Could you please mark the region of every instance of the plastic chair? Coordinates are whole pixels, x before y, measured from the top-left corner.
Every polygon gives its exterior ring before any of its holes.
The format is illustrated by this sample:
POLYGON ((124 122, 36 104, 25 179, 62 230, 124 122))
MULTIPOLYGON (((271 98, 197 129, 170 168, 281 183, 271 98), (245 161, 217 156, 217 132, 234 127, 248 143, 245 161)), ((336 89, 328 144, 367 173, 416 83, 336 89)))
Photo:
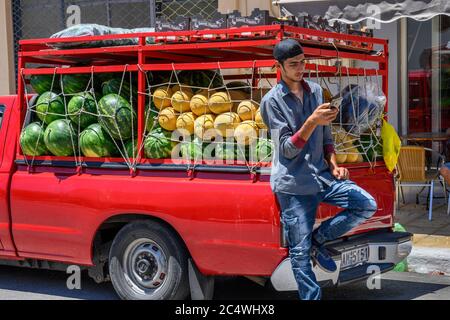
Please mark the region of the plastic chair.
MULTIPOLYGON (((396 180, 397 202, 397 209, 399 204, 399 196, 401 191, 403 202, 405 204, 405 200, 403 192, 403 187, 423 187, 421 191, 416 196, 416 202, 418 203, 419 194, 427 187, 429 188, 428 205, 428 217, 431 222, 432 218, 432 210, 433 200, 434 184, 435 180, 439 180, 439 170, 426 170, 426 160, 425 155, 426 151, 434 152, 434 150, 418 146, 401 146, 400 153, 396 167, 397 175, 396 180)), ((445 187, 445 183, 443 183, 445 198, 447 198, 445 187)), ((436 153, 440 158, 440 162, 444 162, 442 156, 436 153)))

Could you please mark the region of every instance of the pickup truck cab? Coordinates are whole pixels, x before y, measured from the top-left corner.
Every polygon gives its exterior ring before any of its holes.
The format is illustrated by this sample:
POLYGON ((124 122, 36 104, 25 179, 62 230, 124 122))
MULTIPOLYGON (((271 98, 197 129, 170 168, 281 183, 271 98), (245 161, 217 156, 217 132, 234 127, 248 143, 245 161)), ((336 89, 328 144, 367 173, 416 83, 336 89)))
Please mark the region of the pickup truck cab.
MULTIPOLYGON (((67 161, 51 160, 35 160, 32 166, 25 160, 17 158, 18 140, 21 129, 19 96, 1 96, 0 101, 0 256, 2 264, 39 268, 65 270, 70 265, 78 265, 89 270, 89 275, 99 282, 111 280, 120 298, 127 299, 208 299, 213 298, 214 278, 231 275, 243 276, 269 283, 278 291, 297 290, 297 285, 293 275, 280 220, 280 209, 269 183, 270 167, 260 169, 255 176, 240 167, 197 166, 194 171, 187 172, 185 166, 174 164, 140 165, 132 176, 127 167, 112 163, 92 162, 89 166, 80 168, 67 161)), ((343 237, 326 245, 338 252, 334 257, 338 267, 335 273, 327 273, 315 265, 314 270, 322 286, 335 286, 370 277, 374 266, 381 272, 386 272, 408 256, 412 245, 410 232, 393 232, 394 203, 395 193, 392 174, 387 170, 383 162, 377 162, 373 168, 363 163, 348 166, 351 178, 375 197, 379 209, 372 218, 343 237)), ((337 213, 340 209, 321 204, 317 217, 316 226, 337 213)))

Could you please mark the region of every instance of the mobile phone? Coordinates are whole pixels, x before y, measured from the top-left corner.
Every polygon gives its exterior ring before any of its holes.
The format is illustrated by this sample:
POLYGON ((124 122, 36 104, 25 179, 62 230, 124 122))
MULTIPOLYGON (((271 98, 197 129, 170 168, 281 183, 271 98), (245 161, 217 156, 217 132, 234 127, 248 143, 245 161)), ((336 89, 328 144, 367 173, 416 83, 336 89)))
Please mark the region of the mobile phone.
POLYGON ((331 109, 336 108, 334 109, 339 109, 340 106, 342 102, 343 98, 341 97, 337 97, 333 98, 331 102, 330 101, 330 105, 329 108, 331 109))

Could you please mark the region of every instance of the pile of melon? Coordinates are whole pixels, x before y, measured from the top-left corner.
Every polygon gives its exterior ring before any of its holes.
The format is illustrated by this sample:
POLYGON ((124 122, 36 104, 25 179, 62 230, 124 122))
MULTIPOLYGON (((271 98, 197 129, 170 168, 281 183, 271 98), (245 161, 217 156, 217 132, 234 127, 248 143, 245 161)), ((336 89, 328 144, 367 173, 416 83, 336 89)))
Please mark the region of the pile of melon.
POLYGON ((159 126, 169 132, 177 131, 178 135, 185 137, 199 145, 221 141, 234 144, 236 148, 243 150, 252 146, 257 148, 260 138, 260 130, 267 128, 261 117, 259 106, 262 97, 268 90, 256 89, 252 91, 247 83, 234 81, 214 88, 209 87, 203 88, 197 83, 179 83, 171 85, 166 83, 160 86, 156 86, 151 93, 153 104, 158 114, 157 118, 159 126))
POLYGON ((333 139, 335 143, 336 159, 338 164, 347 163, 359 163, 364 161, 363 155, 360 152, 357 146, 359 143, 359 138, 347 132, 345 129, 338 125, 334 125, 331 127, 333 139))

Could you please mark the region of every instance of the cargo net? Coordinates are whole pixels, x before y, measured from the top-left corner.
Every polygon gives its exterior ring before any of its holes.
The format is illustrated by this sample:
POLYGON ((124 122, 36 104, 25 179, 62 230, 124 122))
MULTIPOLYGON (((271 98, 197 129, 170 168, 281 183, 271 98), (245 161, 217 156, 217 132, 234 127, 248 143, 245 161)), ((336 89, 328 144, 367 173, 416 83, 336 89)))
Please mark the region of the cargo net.
MULTIPOLYGON (((225 81, 221 71, 205 70, 154 72, 145 72, 147 87, 146 92, 138 92, 145 96, 145 126, 142 143, 138 146, 137 117, 137 72, 127 72, 125 67, 123 73, 99 74, 67 74, 59 76, 55 71, 53 75, 38 75, 30 77, 30 84, 38 97, 27 102, 27 111, 20 139, 21 148, 28 166, 32 167, 41 156, 73 157, 76 167, 87 166, 91 158, 122 158, 131 171, 135 171, 142 159, 171 159, 173 163, 187 164, 188 171, 194 169, 197 164, 235 164, 246 165, 251 173, 263 163, 270 163, 272 156, 272 145, 259 112, 259 104, 263 95, 270 89, 271 82, 252 71, 247 81, 225 81), (258 86, 252 87, 256 76, 258 86)), ((26 88, 26 78, 21 75, 26 88)))
POLYGON ((376 161, 381 159, 383 152, 382 147, 381 132, 382 120, 385 115, 386 98, 380 89, 379 81, 380 80, 376 71, 374 76, 367 76, 367 71, 363 69, 363 76, 351 76, 347 68, 347 74, 342 74, 340 68, 336 77, 320 77, 316 67, 316 71, 308 71, 309 78, 316 76, 316 81, 321 85, 323 92, 323 98, 324 102, 330 102, 334 99, 341 98, 342 102, 340 103, 338 116, 333 122, 331 128, 336 154, 336 159, 338 164, 368 162, 372 168, 375 165, 376 161))
MULTIPOLYGON (((76 167, 88 166, 92 158, 112 158, 115 163, 119 157, 134 172, 143 159, 172 159, 168 163, 185 164, 188 170, 194 170, 198 164, 227 165, 245 165, 252 174, 259 167, 272 161, 274 146, 267 127, 262 119, 259 106, 262 98, 274 84, 273 72, 259 68, 250 68, 246 74, 239 70, 242 81, 232 81, 233 75, 220 69, 215 70, 200 70, 156 72, 144 72, 147 85, 146 92, 137 92, 137 72, 128 72, 126 66, 122 73, 58 74, 33 76, 29 79, 31 86, 39 96, 34 100, 27 101, 27 112, 20 138, 21 148, 28 166, 32 167, 41 156, 73 157, 76 167), (144 130, 140 145, 138 145, 137 107, 138 93, 145 96, 144 130)), ((379 89, 378 78, 374 81, 365 77, 357 77, 356 85, 349 75, 339 77, 337 82, 321 77, 317 70, 315 79, 323 88, 325 102, 331 99, 333 90, 343 98, 339 115, 332 126, 338 163, 369 162, 373 165, 381 153, 380 129, 385 100, 379 89)), ((314 79, 314 72, 308 72, 309 80, 314 79)), ((22 74, 24 85, 26 80, 22 74)))

